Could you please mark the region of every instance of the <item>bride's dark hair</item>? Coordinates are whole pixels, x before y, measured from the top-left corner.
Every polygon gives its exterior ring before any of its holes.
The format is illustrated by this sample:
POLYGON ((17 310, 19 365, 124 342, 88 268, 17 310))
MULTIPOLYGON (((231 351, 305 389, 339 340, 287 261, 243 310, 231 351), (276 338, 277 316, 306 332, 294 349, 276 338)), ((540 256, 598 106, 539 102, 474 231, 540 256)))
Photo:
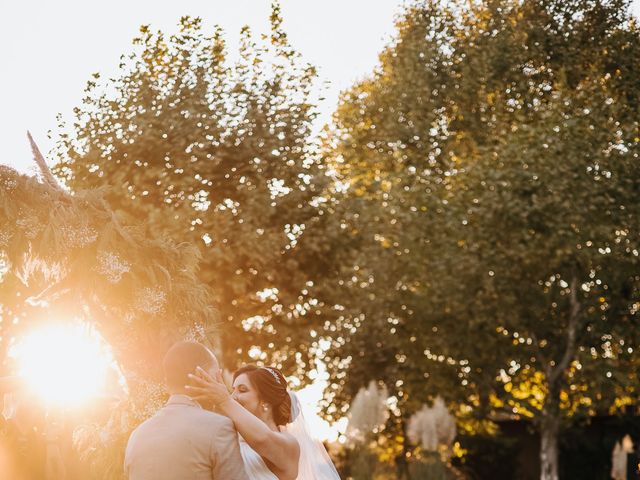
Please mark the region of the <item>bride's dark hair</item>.
POLYGON ((274 420, 277 425, 285 425, 289 423, 291 419, 291 400, 287 388, 287 383, 285 378, 281 371, 272 367, 260 367, 250 364, 242 367, 235 372, 233 378, 234 382, 239 375, 246 374, 252 384, 256 389, 261 400, 272 405, 274 420))

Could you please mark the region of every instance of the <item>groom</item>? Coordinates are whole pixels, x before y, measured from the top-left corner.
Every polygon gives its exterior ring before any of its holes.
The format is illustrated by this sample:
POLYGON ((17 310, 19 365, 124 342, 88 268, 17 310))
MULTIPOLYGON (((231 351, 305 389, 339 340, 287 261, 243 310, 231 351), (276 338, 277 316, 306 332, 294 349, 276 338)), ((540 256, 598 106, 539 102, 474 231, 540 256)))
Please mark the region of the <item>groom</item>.
POLYGON ((183 341, 173 345, 166 354, 163 361, 166 383, 171 396, 164 407, 134 430, 128 442, 125 454, 125 470, 128 480, 247 480, 240 452, 237 433, 232 423, 228 418, 205 410, 186 394, 185 385, 189 383, 188 374, 194 372, 198 365, 214 377, 219 369, 217 358, 201 343, 183 341))

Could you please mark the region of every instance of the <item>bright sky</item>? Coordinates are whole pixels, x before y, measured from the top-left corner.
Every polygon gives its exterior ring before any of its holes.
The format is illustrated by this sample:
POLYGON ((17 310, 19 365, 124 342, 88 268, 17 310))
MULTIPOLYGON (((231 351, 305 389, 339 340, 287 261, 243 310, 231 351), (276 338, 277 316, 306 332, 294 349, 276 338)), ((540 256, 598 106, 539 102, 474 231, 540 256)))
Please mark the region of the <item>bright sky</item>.
MULTIPOLYGON (((8 164, 22 171, 31 171, 33 164, 25 133, 29 128, 45 153, 51 146, 46 137, 47 131, 56 127, 55 117, 58 112, 70 120, 72 108, 79 105, 84 87, 91 73, 99 72, 106 78, 115 72, 120 55, 131 50, 130 43, 141 24, 150 24, 165 31, 173 31, 180 16, 189 15, 202 17, 208 27, 219 23, 225 30, 230 50, 234 51, 241 26, 249 24, 255 32, 267 32, 270 0, 112 0, 108 2, 90 2, 75 0, 9 2, 0 0, 0 53, 3 63, 0 87, 2 94, 0 121, 0 163, 8 164)), ((309 62, 319 67, 321 80, 331 82, 321 109, 320 124, 327 121, 336 104, 339 92, 371 72, 377 61, 377 56, 394 32, 394 15, 400 11, 402 0, 281 0, 285 28, 293 44, 309 62)), ((633 0, 633 12, 640 15, 640 0, 633 0)))

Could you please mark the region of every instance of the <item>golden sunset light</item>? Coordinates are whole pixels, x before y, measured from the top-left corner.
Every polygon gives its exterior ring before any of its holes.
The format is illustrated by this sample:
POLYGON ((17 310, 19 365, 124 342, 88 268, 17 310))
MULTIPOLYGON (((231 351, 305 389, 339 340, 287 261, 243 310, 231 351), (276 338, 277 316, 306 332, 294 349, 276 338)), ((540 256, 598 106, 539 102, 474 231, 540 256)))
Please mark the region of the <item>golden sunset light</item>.
POLYGON ((108 371, 112 364, 113 360, 100 336, 85 324, 81 323, 59 324, 44 327, 33 332, 17 342, 9 354, 18 365, 18 375, 23 378, 28 388, 46 403, 53 406, 66 407, 78 406, 93 399, 104 393, 108 371))
POLYGON ((62 0, 55 2, 8 2, 0 35, 3 55, 0 189, 0 480, 188 480, 199 478, 246 480, 514 480, 640 479, 640 199, 640 0, 217 0, 85 2, 62 0))

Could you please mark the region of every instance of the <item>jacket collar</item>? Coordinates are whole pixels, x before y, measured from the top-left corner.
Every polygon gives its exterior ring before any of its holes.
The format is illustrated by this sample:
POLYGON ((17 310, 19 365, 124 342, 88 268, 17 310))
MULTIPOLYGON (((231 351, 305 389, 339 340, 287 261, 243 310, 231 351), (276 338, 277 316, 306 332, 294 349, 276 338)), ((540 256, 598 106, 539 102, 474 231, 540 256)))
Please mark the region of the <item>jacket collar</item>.
POLYGON ((187 395, 181 394, 172 394, 169 398, 165 406, 174 405, 191 406, 193 407, 202 408, 200 404, 187 395))

